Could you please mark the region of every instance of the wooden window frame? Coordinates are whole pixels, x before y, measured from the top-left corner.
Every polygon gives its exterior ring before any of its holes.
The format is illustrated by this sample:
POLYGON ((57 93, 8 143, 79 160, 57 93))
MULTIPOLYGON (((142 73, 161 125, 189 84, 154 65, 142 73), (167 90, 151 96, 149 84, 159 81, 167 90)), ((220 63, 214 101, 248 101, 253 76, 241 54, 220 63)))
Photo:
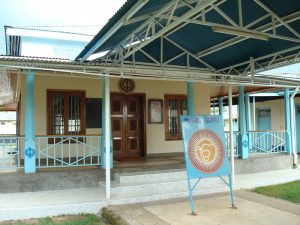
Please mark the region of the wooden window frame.
MULTIPOLYGON (((76 136, 85 135, 86 133, 86 92, 83 90, 65 90, 47 89, 47 135, 49 136, 53 135, 54 136, 76 136), (65 120, 64 129, 64 134, 57 134, 57 135, 52 133, 52 116, 51 111, 52 113, 52 107, 51 100, 53 96, 59 94, 60 94, 64 96, 65 102, 69 102, 68 97, 74 95, 80 96, 81 97, 80 118, 81 124, 80 122, 80 127, 81 129, 80 134, 72 135, 73 134, 68 134, 68 122, 69 114, 68 116, 69 108, 69 104, 64 104, 64 116, 65 120)), ((49 139, 49 143, 53 143, 53 139, 49 139)))
POLYGON ((180 120, 180 112, 182 111, 181 108, 181 104, 179 104, 180 100, 184 100, 187 101, 187 95, 181 94, 165 94, 164 97, 164 103, 165 101, 164 108, 164 118, 165 136, 165 140, 167 141, 171 141, 182 140, 182 136, 180 120), (178 108, 177 107, 178 119, 178 135, 176 136, 170 136, 168 130, 168 100, 170 99, 176 99, 178 108))

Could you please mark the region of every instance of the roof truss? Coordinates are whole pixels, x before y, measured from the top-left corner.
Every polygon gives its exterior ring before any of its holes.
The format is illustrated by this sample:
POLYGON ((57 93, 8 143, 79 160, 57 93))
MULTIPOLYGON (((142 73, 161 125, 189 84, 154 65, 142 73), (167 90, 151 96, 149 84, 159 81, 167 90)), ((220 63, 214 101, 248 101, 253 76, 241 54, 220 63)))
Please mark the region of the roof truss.
POLYGON ((295 51, 298 47, 288 49, 284 51, 285 56, 282 55, 282 51, 257 59, 250 57, 248 61, 216 70, 213 66, 206 62, 204 57, 249 39, 261 36, 270 39, 277 39, 295 43, 300 45, 300 34, 289 24, 300 19, 300 11, 281 17, 265 5, 259 0, 252 0, 260 7, 264 10, 265 14, 257 19, 245 24, 243 20, 243 0, 235 0, 238 5, 238 22, 235 21, 222 10, 220 6, 229 0, 173 0, 157 11, 137 17, 131 17, 122 23, 124 26, 140 21, 144 22, 104 55, 101 59, 102 62, 111 63, 115 65, 122 65, 126 64, 139 65, 150 65, 162 67, 168 66, 172 66, 172 62, 183 55, 186 59, 186 65, 181 67, 190 68, 189 63, 191 59, 196 60, 204 66, 199 69, 219 73, 244 75, 254 71, 263 71, 278 65, 278 63, 288 64, 297 62, 299 59, 299 52, 295 53, 295 51), (189 24, 195 24, 201 26, 231 30, 245 35, 238 35, 226 41, 207 48, 198 52, 192 52, 170 38, 170 35, 189 24), (159 59, 152 56, 143 48, 159 38, 162 44, 165 39, 183 51, 171 58, 164 60, 164 47, 161 43, 160 55, 159 59), (225 23, 217 23, 209 20, 206 16, 209 11, 214 11, 224 19, 225 23), (147 57, 151 61, 146 63, 136 61, 135 57, 138 52, 147 57), (289 31, 291 35, 280 35, 277 31, 277 29, 283 27, 289 31), (178 11, 183 8, 187 9, 182 15, 176 15, 178 11), (261 63, 262 58, 271 60, 267 63, 261 63), (272 21, 266 24, 260 25, 266 19, 272 21), (290 50, 291 54, 286 58, 290 50), (254 63, 249 63, 252 59, 254 63))

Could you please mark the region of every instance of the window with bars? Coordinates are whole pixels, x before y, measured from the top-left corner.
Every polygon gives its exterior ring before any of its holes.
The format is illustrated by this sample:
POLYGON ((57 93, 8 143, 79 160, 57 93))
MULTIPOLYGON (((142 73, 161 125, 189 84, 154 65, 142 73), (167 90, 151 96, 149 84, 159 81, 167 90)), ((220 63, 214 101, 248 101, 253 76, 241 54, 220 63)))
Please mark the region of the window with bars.
POLYGON ((80 135, 85 134, 85 91, 75 91, 53 90, 47 90, 47 103, 48 125, 48 135, 80 135))
POLYGON ((165 139, 168 140, 181 140, 182 138, 181 134, 180 119, 180 115, 187 115, 187 97, 184 95, 165 95, 165 108, 164 112, 165 118, 165 139))

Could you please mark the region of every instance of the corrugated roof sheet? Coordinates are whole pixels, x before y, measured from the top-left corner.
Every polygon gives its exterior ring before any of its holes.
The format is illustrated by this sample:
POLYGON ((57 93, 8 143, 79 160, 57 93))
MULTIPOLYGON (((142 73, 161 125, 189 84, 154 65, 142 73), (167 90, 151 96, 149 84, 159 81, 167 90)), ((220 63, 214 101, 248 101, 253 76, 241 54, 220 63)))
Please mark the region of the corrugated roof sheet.
POLYGON ((91 37, 95 35, 93 35, 84 33, 72 32, 68 31, 58 30, 58 28, 62 28, 61 29, 63 28, 59 26, 16 26, 18 27, 10 26, 6 26, 7 28, 18 29, 34 31, 49 32, 58 33, 67 34, 76 35, 89 36, 91 37), (54 29, 51 29, 52 28, 54 29))

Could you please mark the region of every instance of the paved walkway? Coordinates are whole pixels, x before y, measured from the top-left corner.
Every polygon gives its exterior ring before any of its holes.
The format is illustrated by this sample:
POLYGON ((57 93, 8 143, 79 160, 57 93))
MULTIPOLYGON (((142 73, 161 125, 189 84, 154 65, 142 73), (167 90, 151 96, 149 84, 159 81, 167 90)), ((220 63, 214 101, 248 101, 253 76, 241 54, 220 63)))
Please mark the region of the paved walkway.
POLYGON ((235 192, 235 202, 237 209, 231 208, 228 193, 222 193, 199 197, 195 197, 195 202, 197 215, 195 216, 191 215, 191 211, 189 203, 186 198, 155 202, 130 205, 114 206, 109 206, 109 209, 119 216, 130 225, 192 225, 196 224, 207 225, 235 225, 239 224, 246 225, 284 225, 282 224, 296 225, 300 225, 300 205, 287 202, 282 200, 271 198, 248 191, 240 190, 235 192))
MULTIPOLYGON (((121 203, 138 202, 149 200, 149 196, 143 200, 141 196, 129 199, 128 194, 112 196, 110 203, 105 198, 105 192, 99 188, 85 188, 83 189, 74 189, 58 191, 27 192, 19 193, 6 193, 0 194, 0 221, 16 219, 24 219, 45 217, 50 216, 85 213, 97 213, 102 207, 113 204, 116 205, 121 203)), ((272 204, 267 206, 256 201, 252 201, 241 196, 237 195, 237 204, 239 208, 235 211, 231 209, 228 211, 228 205, 229 201, 228 197, 221 196, 214 201, 206 200, 196 200, 197 212, 201 215, 214 215, 215 209, 223 209, 222 213, 231 212, 233 217, 237 217, 234 212, 242 212, 237 215, 241 220, 246 215, 249 208, 259 208, 258 212, 252 215, 268 215, 268 217, 277 218, 278 213, 278 209, 274 211, 272 204)), ((259 173, 238 175, 236 177, 235 189, 245 189, 272 184, 283 183, 295 180, 300 180, 300 168, 259 173)), ((185 197, 182 201, 169 205, 167 204, 163 206, 157 205, 147 205, 140 207, 150 213, 155 215, 158 219, 163 220, 168 224, 173 224, 173 221, 177 220, 177 214, 187 219, 189 218, 189 207, 185 197), (168 209, 161 214, 158 213, 165 208, 168 209), (164 215, 170 215, 166 219, 164 215), (175 212, 175 215, 169 214, 175 212)), ((223 185, 221 189, 219 186, 210 186, 205 187, 204 181, 202 188, 199 193, 200 195, 209 194, 225 191, 227 188, 223 185)), ((298 225, 300 225, 300 220, 299 215, 293 214, 291 210, 284 210, 281 218, 291 218, 289 225, 294 221, 295 216, 298 216, 298 225)), ((177 197, 187 196, 187 193, 180 193, 172 196, 177 197)), ((155 223, 159 225, 163 225, 163 223, 155 223)), ((188 225, 194 223, 186 223, 188 225)), ((300 210, 298 207, 296 210, 300 210)), ((183 222, 181 225, 185 225, 183 222)))

